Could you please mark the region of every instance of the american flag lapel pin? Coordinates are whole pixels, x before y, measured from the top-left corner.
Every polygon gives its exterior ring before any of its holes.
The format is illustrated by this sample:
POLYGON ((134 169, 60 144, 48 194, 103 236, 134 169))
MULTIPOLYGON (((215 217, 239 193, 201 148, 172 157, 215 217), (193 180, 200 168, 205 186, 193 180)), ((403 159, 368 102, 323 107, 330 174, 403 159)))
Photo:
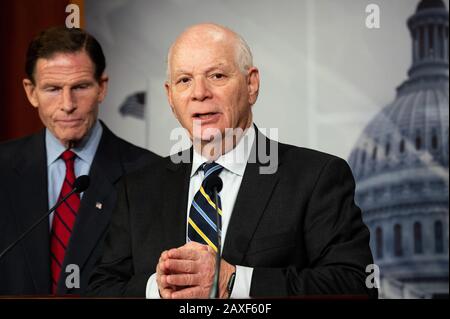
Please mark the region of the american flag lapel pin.
POLYGON ((102 208, 102 203, 100 202, 96 202, 95 207, 99 210, 103 209, 102 208))

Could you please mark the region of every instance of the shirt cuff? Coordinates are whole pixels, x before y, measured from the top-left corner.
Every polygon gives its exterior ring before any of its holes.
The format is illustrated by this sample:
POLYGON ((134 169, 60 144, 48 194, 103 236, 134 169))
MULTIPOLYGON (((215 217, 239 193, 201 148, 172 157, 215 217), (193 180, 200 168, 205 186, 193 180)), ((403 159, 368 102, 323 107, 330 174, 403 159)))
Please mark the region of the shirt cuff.
POLYGON ((146 298, 149 299, 161 299, 159 292, 158 286, 156 280, 156 273, 155 273, 151 275, 147 282, 146 289, 146 298))
POLYGON ((250 298, 250 292, 252 275, 254 268, 241 266, 236 265, 236 276, 234 286, 230 298, 237 299, 245 299, 250 298))

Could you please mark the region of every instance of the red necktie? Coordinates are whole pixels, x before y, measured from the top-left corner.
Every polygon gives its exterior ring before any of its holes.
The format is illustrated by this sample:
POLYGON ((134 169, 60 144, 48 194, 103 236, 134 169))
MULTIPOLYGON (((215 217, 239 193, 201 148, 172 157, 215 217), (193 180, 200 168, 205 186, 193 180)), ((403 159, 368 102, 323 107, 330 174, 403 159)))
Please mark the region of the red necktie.
MULTIPOLYGON (((52 284, 52 293, 56 294, 58 284, 66 250, 68 246, 72 231, 80 204, 80 198, 78 193, 74 193, 60 205, 54 213, 53 218, 50 248, 51 246, 51 262, 52 284)), ((74 165, 76 154, 69 150, 66 150, 61 156, 65 163, 66 167, 66 175, 59 196, 58 201, 69 193, 73 188, 73 184, 75 180, 74 165)))

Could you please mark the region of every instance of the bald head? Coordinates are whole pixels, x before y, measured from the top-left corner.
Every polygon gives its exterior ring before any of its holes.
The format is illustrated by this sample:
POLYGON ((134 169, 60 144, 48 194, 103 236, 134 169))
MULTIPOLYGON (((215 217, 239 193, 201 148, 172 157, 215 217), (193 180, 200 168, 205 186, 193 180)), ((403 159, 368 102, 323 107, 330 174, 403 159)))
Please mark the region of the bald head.
POLYGON ((241 37, 229 29, 213 24, 201 24, 190 27, 181 34, 171 46, 168 56, 168 78, 165 84, 168 101, 173 113, 180 123, 189 133, 195 148, 204 150, 209 145, 217 145, 222 153, 230 149, 225 146, 234 145, 237 141, 231 138, 230 143, 225 143, 222 139, 228 129, 234 130, 239 128, 243 131, 252 125, 252 106, 256 101, 259 89, 259 70, 252 65, 252 59, 250 51, 247 45, 241 37))
POLYGON ((242 37, 230 29, 216 24, 208 23, 194 25, 188 28, 181 33, 170 47, 167 57, 167 77, 170 81, 171 69, 171 62, 174 55, 179 54, 180 49, 183 49, 185 45, 203 47, 208 50, 209 45, 215 45, 220 44, 226 47, 231 47, 235 53, 235 63, 244 75, 247 70, 253 66, 253 61, 252 54, 248 45, 242 37))

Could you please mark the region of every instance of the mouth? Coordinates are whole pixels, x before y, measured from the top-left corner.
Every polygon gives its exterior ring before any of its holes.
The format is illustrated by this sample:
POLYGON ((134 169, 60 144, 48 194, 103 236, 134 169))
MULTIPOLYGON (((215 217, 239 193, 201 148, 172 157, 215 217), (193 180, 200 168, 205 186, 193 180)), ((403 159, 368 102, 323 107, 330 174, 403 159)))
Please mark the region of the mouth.
POLYGON ((206 112, 204 113, 193 113, 195 114, 191 117, 195 120, 200 121, 203 125, 206 124, 210 124, 218 121, 220 117, 220 113, 218 112, 206 112))
POLYGON ((202 120, 206 120, 211 119, 219 115, 219 113, 217 112, 208 112, 204 113, 194 113, 193 118, 195 119, 202 120))
POLYGON ((66 126, 75 126, 81 123, 83 121, 80 119, 60 119, 55 122, 57 122, 61 125, 66 126))

